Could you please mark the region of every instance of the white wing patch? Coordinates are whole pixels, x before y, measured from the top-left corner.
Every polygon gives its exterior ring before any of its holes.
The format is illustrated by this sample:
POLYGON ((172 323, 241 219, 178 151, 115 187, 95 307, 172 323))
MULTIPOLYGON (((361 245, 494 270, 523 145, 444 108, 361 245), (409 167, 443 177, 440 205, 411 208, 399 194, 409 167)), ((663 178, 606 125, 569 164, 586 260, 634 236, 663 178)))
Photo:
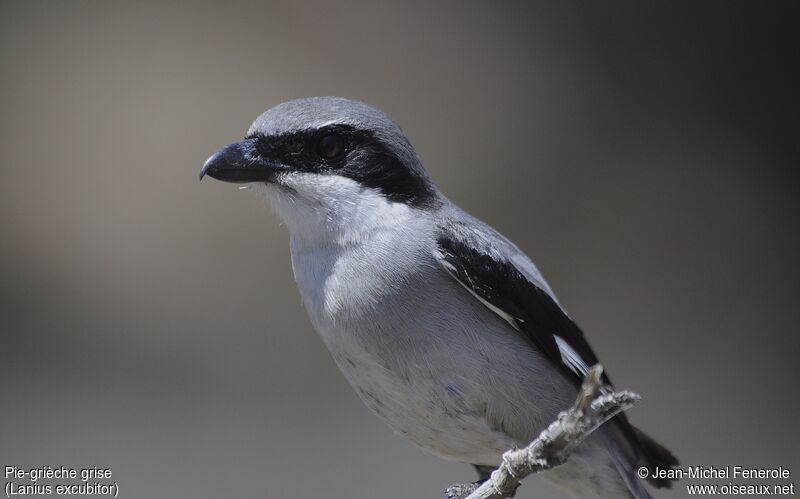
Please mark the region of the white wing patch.
POLYGON ((554 335, 555 340, 560 351, 562 362, 574 372, 582 377, 586 375, 588 371, 588 367, 586 364, 578 354, 564 339, 557 335, 554 335))
POLYGON ((459 279, 455 273, 455 267, 444 259, 442 254, 437 252, 437 258, 442 265, 451 277, 469 292, 485 306, 511 325, 515 330, 520 331, 518 321, 512 316, 489 302, 480 296, 469 286, 468 286, 459 279))

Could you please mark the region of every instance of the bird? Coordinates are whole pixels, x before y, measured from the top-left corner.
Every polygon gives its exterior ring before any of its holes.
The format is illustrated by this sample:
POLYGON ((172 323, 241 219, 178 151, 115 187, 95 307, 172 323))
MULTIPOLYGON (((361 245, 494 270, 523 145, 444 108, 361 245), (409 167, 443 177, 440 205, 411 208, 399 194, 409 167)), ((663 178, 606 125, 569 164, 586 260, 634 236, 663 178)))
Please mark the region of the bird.
MULTIPOLYGON (((517 246, 493 228, 459 208, 437 188, 402 129, 387 114, 361 101, 329 96, 288 100, 266 111, 252 123, 243 140, 227 145, 208 157, 199 176, 245 185, 266 199, 288 230, 292 269, 308 318, 343 374, 365 405, 392 429, 436 456, 476 467, 478 482, 486 480, 507 449, 524 447, 574 401, 588 368, 599 362, 582 331, 564 309, 536 266, 517 246)), ((641 467, 667 469, 679 464, 671 452, 619 415, 588 437, 567 462, 540 475, 576 498, 650 498, 650 494, 635 472, 641 467)), ((669 487, 669 480, 647 476, 654 487, 669 487)))

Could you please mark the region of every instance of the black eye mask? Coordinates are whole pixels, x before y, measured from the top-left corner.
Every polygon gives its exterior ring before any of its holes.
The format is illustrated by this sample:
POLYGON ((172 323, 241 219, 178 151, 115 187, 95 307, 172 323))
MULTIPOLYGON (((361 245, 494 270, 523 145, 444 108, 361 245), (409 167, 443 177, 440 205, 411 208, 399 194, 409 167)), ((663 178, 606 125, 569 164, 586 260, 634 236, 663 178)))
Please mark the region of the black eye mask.
POLYGON ((367 187, 377 189, 391 201, 400 202, 417 207, 429 206, 436 201, 435 189, 425 176, 411 170, 382 142, 369 132, 344 125, 332 125, 319 130, 294 132, 273 136, 250 135, 247 139, 256 139, 259 154, 288 167, 289 171, 297 171, 340 175, 354 180, 367 187))

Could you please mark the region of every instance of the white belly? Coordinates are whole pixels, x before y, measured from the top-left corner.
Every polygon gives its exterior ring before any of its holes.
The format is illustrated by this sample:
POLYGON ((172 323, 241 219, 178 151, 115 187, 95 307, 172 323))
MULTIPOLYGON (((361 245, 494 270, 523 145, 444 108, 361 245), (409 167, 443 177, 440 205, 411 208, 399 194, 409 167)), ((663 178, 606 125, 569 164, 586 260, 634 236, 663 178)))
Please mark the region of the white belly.
POLYGON ((334 252, 327 250, 293 251, 293 265, 302 296, 313 325, 328 347, 340 369, 368 407, 392 428, 433 453, 452 460, 475 464, 496 465, 502 452, 514 445, 524 445, 565 406, 557 402, 570 390, 557 381, 545 379, 543 386, 532 386, 524 380, 541 379, 544 359, 515 331, 488 309, 477 304, 474 298, 439 268, 432 256, 418 253, 413 263, 383 257, 367 244, 334 252))

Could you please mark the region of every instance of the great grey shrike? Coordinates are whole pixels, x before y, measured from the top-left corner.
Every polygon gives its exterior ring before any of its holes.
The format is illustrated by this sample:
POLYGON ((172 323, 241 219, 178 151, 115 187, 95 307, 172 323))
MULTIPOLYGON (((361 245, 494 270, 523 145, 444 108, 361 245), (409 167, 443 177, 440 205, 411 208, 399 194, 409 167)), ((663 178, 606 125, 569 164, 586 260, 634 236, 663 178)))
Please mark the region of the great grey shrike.
MULTIPOLYGON (((314 97, 285 102, 258 116, 243 140, 224 147, 210 157, 200 173, 226 182, 245 183, 267 198, 288 229, 293 270, 308 316, 341 370, 366 405, 389 426, 428 451, 446 459, 474 465, 483 479, 499 464, 504 450, 525 446, 574 401, 587 367, 599 362, 578 326, 564 311, 545 280, 529 258, 504 236, 451 203, 434 185, 402 130, 384 113, 361 102, 335 97, 314 97)), ((639 466, 668 468, 678 463, 670 452, 630 424, 622 413, 589 437, 565 464, 543 473, 544 477, 579 498, 650 498, 636 472, 639 466)), ((666 479, 650 479, 657 488, 670 485, 666 479)))

